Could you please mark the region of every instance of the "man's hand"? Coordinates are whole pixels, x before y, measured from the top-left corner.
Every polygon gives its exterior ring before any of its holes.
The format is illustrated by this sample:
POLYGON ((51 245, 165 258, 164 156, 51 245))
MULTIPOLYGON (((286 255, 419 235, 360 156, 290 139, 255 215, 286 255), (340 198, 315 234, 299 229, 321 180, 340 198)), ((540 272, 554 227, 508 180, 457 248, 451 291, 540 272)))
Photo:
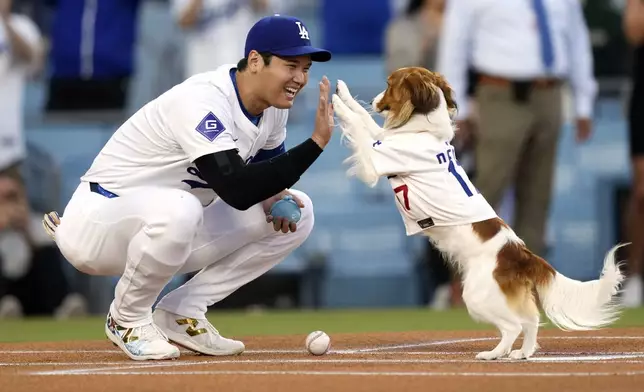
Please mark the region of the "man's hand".
POLYGON ((331 138, 334 126, 333 106, 329 102, 330 83, 328 79, 325 75, 319 85, 320 94, 319 97, 319 101, 315 121, 315 128, 311 138, 322 148, 323 148, 327 145, 331 138))
POLYGON ((290 195, 300 208, 304 208, 304 205, 300 199, 286 190, 284 190, 278 194, 262 202, 263 209, 267 216, 266 219, 267 223, 273 223, 273 227, 275 231, 282 231, 283 233, 294 232, 296 231, 297 227, 296 223, 290 222, 284 218, 275 218, 270 215, 270 210, 273 204, 278 201, 284 198, 284 196, 290 195))
POLYGON ((581 143, 586 141, 590 138, 592 131, 592 121, 588 118, 578 118, 576 125, 576 142, 581 143))

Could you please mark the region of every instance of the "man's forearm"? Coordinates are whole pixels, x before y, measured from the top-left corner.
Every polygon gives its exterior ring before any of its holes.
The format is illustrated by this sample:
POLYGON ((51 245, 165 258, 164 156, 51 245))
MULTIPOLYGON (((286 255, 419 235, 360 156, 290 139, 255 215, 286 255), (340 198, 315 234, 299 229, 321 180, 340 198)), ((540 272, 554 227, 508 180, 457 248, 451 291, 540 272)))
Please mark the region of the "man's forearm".
POLYGON ((311 139, 310 139, 282 154, 271 159, 246 165, 235 150, 223 151, 203 156, 194 161, 203 178, 224 202, 237 209, 244 210, 294 185, 300 177, 317 158, 323 150, 311 139))

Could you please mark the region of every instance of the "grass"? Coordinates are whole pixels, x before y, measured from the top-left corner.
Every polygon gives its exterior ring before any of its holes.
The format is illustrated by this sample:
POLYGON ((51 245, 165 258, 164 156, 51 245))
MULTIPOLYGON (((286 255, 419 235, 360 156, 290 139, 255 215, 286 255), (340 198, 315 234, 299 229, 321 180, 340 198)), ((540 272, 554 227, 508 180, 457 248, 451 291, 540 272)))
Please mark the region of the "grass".
MULTIPOLYGON (((307 334, 314 330, 323 330, 329 333, 359 333, 388 331, 393 332, 431 330, 473 330, 477 329, 492 330, 492 326, 473 322, 464 309, 457 309, 439 312, 418 308, 410 309, 353 309, 312 311, 302 310, 298 311, 234 312, 217 311, 209 313, 209 319, 223 334, 233 336, 307 334)), ((104 317, 91 317, 87 318, 59 321, 47 318, 31 318, 20 320, 0 320, 0 342, 24 342, 104 339, 103 329, 104 317)), ((621 318, 611 327, 644 327, 644 308, 626 309, 621 318)), ((553 328, 549 323, 545 328, 553 328)))

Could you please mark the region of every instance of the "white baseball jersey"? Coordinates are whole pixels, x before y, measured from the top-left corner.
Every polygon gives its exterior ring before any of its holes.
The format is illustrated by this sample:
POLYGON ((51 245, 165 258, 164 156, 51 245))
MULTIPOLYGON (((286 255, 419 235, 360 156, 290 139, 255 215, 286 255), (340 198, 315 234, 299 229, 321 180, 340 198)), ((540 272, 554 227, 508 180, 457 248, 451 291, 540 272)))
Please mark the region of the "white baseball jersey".
POLYGON ((441 141, 429 132, 397 132, 387 134, 380 140, 374 142, 372 152, 372 161, 379 176, 387 176, 395 194, 398 208, 403 218, 407 235, 413 235, 432 226, 446 226, 472 223, 496 217, 495 211, 473 185, 456 159, 453 146, 445 141, 441 141))
POLYGON ((201 176, 193 162, 199 157, 224 150, 237 149, 241 157, 247 162, 261 149, 271 150, 278 147, 285 141, 288 110, 271 108, 265 110, 257 127, 245 115, 240 104, 229 72, 236 65, 228 64, 220 67, 215 71, 196 75, 179 84, 147 104, 128 119, 113 135, 95 159, 93 163, 81 180, 97 183, 107 190, 121 196, 138 187, 145 186, 156 186, 182 189, 194 194, 206 206, 216 198, 215 193, 201 176))

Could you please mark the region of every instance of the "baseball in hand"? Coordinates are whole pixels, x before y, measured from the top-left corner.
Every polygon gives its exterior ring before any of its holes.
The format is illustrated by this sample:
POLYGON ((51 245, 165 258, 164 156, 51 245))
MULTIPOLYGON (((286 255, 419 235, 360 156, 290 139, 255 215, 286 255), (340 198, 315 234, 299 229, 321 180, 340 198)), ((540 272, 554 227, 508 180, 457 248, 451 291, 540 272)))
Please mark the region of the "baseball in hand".
POLYGON ((290 222, 296 223, 300 220, 301 216, 301 212, 300 208, 295 201, 292 196, 288 195, 282 199, 278 201, 273 204, 269 213, 275 218, 284 218, 290 222))
POLYGON ((310 333, 307 337, 305 342, 307 350, 314 355, 323 355, 329 351, 330 347, 330 338, 325 332, 321 331, 315 331, 310 333))

